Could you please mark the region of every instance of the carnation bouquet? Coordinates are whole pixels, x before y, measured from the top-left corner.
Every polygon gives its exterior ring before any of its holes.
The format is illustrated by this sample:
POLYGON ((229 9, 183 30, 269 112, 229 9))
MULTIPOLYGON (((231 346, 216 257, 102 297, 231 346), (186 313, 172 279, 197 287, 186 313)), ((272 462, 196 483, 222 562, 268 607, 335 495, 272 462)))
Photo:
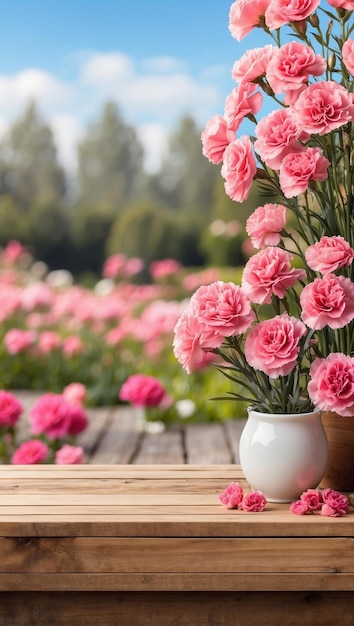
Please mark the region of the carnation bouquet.
POLYGON ((257 207, 247 220, 246 231, 256 251, 245 265, 241 284, 217 282, 201 287, 195 292, 175 328, 174 353, 188 372, 199 366, 205 353, 214 353, 216 366, 233 382, 228 398, 247 400, 253 408, 266 413, 302 413, 316 409, 334 411, 343 416, 354 416, 354 228, 353 182, 354 178, 354 99, 353 95, 354 57, 353 20, 354 0, 235 0, 230 9, 228 29, 238 42, 254 29, 261 29, 270 40, 264 47, 249 50, 233 64, 232 71, 235 87, 225 100, 224 112, 211 117, 202 134, 202 153, 212 162, 220 165, 227 196, 241 203, 247 198, 255 180, 267 201, 257 207), (246 119, 253 133, 243 134, 241 128, 246 119))

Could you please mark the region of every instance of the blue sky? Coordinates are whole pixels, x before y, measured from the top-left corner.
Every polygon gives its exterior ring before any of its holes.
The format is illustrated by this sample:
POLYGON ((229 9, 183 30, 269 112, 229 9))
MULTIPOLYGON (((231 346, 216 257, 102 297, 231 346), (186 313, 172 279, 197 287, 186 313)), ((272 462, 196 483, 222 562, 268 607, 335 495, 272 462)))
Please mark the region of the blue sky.
POLYGON ((82 136, 88 123, 97 119, 104 101, 112 98, 119 105, 124 119, 135 126, 147 152, 147 168, 157 167, 169 133, 183 114, 190 113, 202 128, 211 115, 223 112, 224 99, 232 88, 231 65, 247 48, 262 45, 253 34, 240 44, 228 32, 228 16, 231 0, 0 0, 0 133, 5 132, 11 122, 19 116, 30 99, 34 99, 53 130, 61 161, 69 169, 75 166, 75 146, 82 136))

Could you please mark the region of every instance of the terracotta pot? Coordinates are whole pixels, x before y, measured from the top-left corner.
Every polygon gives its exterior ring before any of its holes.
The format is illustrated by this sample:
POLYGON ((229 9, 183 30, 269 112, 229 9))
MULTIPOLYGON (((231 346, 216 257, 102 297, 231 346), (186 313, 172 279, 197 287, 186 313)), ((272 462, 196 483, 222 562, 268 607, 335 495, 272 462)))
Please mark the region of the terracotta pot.
POLYGON ((343 417, 333 412, 322 412, 321 417, 325 432, 327 437, 329 454, 327 467, 320 484, 321 488, 331 488, 338 491, 354 491, 354 417, 343 417))

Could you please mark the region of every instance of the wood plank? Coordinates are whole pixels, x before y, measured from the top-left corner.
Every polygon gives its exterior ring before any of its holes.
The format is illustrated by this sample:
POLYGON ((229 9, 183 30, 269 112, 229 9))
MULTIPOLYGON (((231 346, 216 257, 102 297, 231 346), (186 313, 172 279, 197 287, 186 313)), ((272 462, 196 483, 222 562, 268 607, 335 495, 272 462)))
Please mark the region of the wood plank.
POLYGON ((55 478, 50 479, 40 478, 36 479, 26 478, 16 481, 9 478, 0 477, 0 504, 2 494, 15 494, 28 493, 37 494, 46 493, 51 494, 68 493, 93 494, 118 493, 122 492, 129 493, 142 493, 147 492, 162 493, 195 492, 202 493, 206 492, 221 493, 226 485, 224 478, 212 478, 208 479, 196 478, 192 481, 185 478, 178 478, 169 480, 146 478, 142 477, 138 478, 109 480, 102 478, 95 478, 87 479, 73 478, 66 480, 55 478))
POLYGON ((77 436, 77 444, 83 447, 85 454, 85 461, 86 463, 90 462, 90 458, 93 454, 105 432, 108 428, 111 414, 111 409, 108 407, 101 407, 103 408, 88 409, 86 412, 89 423, 87 429, 77 436))
POLYGON ((234 459, 226 438, 224 429, 222 424, 211 423, 202 425, 196 424, 190 424, 185 431, 185 440, 186 456, 188 460, 188 464, 198 465, 203 464, 207 465, 222 464, 227 464, 234 463, 234 459))
POLYGON ((184 453, 182 433, 179 428, 171 428, 160 433, 153 434, 146 432, 140 443, 140 446, 132 460, 133 464, 181 464, 185 463, 185 457, 184 453))
POLYGON ((353 626, 352 611, 354 594, 350 592, 336 592, 334 598, 329 593, 289 592, 248 592, 244 593, 203 591, 193 593, 171 592, 132 592, 128 593, 110 592, 61 592, 44 594, 33 592, 11 592, 1 594, 0 626, 28 626, 32 624, 39 626, 68 626, 68 615, 73 626, 116 626, 120 624, 127 626, 237 626, 285 626, 331 626, 353 626))
POLYGON ((109 422, 107 428, 98 442, 90 457, 90 464, 129 464, 134 456, 138 445, 142 435, 142 429, 143 425, 141 412, 137 410, 133 410, 129 407, 121 407, 121 409, 110 414, 109 422))
MULTIPOLYGON (((196 504, 195 506, 171 505, 167 506, 158 504, 152 505, 142 505, 134 504, 129 506, 109 504, 103 505, 99 504, 99 515, 113 515, 118 516, 131 515, 148 516, 171 515, 187 515, 196 517, 199 515, 208 515, 223 516, 224 512, 221 507, 202 505, 196 504)), ((59 506, 54 505, 46 506, 34 506, 28 505, 2 506, 0 521, 8 515, 26 516, 27 515, 53 515, 53 516, 66 514, 69 516, 98 515, 98 508, 97 504, 85 505, 79 505, 59 506)))
POLYGON ((99 507, 112 504, 121 505, 134 505, 138 507, 142 505, 182 505, 189 506, 193 500, 193 505, 208 505, 217 504, 219 505, 216 494, 210 493, 198 494, 178 493, 174 494, 168 493, 142 493, 138 495, 129 493, 89 494, 74 493, 70 494, 29 494, 25 493, 20 496, 11 494, 6 494, 1 497, 1 506, 27 505, 41 507, 46 507, 49 511, 53 505, 65 507, 72 505, 78 505, 84 508, 87 505, 99 507))
POLYGON ((0 574, 0 591, 80 591, 84 589, 88 592, 101 591, 146 591, 150 592, 159 591, 206 591, 270 591, 354 591, 354 578, 352 573, 318 573, 314 574, 296 573, 268 573, 264 574, 248 573, 225 573, 217 576, 209 573, 194 573, 192 579, 189 574, 164 572, 151 574, 147 572, 126 574, 110 573, 90 574, 73 573, 33 574, 12 573, 0 574))
POLYGON ((91 476, 95 478, 133 478, 146 477, 164 479, 168 480, 172 477, 192 478, 197 476, 207 480, 212 477, 222 478, 223 476, 227 480, 245 480, 240 467, 233 464, 216 464, 212 466, 200 465, 175 465, 177 466, 163 464, 161 465, 155 464, 150 466, 140 465, 128 466, 124 464, 119 464, 109 465, 101 463, 97 465, 49 465, 40 465, 34 466, 22 465, 0 465, 1 477, 9 477, 15 480, 21 480, 27 478, 44 478, 51 479, 55 477, 62 479, 70 479, 80 477, 86 479, 91 476))
POLYGON ((7 573, 90 573, 116 572, 121 573, 161 573, 165 572, 190 574, 192 582, 194 573, 212 573, 216 574, 231 573, 313 573, 354 573, 354 539, 341 537, 315 538, 280 538, 272 542, 267 538, 152 538, 148 537, 128 538, 77 537, 71 538, 16 538, 0 537, 0 572, 7 573))
POLYGON ((127 515, 123 516, 111 515, 100 515, 98 511, 97 515, 81 515, 79 519, 77 515, 48 515, 6 516, 1 518, 0 525, 1 536, 10 537, 151 537, 234 537, 266 537, 270 540, 275 540, 280 537, 291 537, 297 541, 297 537, 353 537, 353 519, 343 518, 336 524, 332 518, 321 518, 321 522, 308 523, 302 519, 297 523, 281 517, 275 522, 271 517, 266 525, 257 513, 254 518, 238 516, 202 515, 197 516, 183 515, 127 515))

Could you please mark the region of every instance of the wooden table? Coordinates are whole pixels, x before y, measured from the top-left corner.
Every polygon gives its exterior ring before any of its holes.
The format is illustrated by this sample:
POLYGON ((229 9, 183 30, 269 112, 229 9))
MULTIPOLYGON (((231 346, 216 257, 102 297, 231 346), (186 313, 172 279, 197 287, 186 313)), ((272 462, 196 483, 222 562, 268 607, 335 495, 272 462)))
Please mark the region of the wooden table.
POLYGON ((0 466, 0 626, 92 626, 190 626, 199 625, 344 626, 354 624, 354 510, 342 518, 327 518, 316 515, 297 517, 291 514, 287 505, 268 504, 264 513, 248 513, 225 509, 219 504, 218 495, 232 480, 244 481, 239 466, 73 466, 0 466))

